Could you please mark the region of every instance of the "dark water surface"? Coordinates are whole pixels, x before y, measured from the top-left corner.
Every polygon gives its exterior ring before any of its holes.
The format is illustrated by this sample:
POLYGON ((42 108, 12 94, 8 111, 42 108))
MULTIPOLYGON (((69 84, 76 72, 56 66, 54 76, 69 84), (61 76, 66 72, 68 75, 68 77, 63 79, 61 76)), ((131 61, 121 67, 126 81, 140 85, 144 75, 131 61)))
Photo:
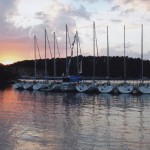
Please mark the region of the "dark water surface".
POLYGON ((13 87, 2 89, 0 91, 0 150, 150 150, 150 95, 144 95, 136 96, 123 94, 123 95, 114 96, 107 94, 94 94, 72 93, 49 93, 29 91, 18 91, 13 89, 13 87))

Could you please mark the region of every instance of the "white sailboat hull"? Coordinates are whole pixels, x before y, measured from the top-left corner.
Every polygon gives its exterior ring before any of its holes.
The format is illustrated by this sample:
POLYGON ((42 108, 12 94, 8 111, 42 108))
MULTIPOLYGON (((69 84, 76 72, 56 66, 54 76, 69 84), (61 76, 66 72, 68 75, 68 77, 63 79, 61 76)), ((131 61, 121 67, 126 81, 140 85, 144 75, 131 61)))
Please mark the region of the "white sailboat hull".
POLYGON ((127 94, 132 92, 133 90, 133 86, 128 84, 123 84, 119 86, 118 85, 118 90, 120 93, 127 94))
POLYGON ((141 84, 138 88, 141 93, 146 94, 150 94, 150 84, 143 84, 142 86, 141 84))
POLYGON ((26 83, 23 85, 23 89, 26 90, 32 90, 33 88, 33 83, 26 83))
POLYGON ((49 84, 45 86, 46 87, 40 90, 42 91, 46 91, 44 92, 48 91, 46 92, 53 91, 60 91, 60 84, 56 83, 55 84, 53 83, 51 84, 49 84))
POLYGON ((61 84, 59 83, 60 84, 55 84, 54 88, 53 86, 53 91, 60 91, 61 84))
POLYGON ((66 92, 69 91, 75 91, 76 83, 66 82, 62 83, 61 83, 60 87, 60 91, 66 92))
POLYGON ((79 92, 92 92, 97 91, 97 87, 95 83, 90 83, 92 84, 86 83, 80 83, 76 86, 76 90, 79 92))
POLYGON ((97 87, 99 92, 104 93, 108 93, 112 92, 114 87, 111 85, 103 84, 105 85, 101 85, 97 87))
POLYGON ((60 91, 60 84, 57 83, 52 85, 49 87, 50 92, 51 91, 60 91))
POLYGON ((34 85, 33 86, 33 90, 37 90, 35 91, 40 90, 41 90, 45 88, 46 88, 46 84, 44 83, 38 83, 34 85))
POLYGON ((14 89, 23 89, 23 83, 16 83, 13 85, 14 89))
POLYGON ((88 90, 90 86, 91 85, 83 84, 83 83, 76 86, 76 90, 79 92, 84 92, 88 91, 88 90))

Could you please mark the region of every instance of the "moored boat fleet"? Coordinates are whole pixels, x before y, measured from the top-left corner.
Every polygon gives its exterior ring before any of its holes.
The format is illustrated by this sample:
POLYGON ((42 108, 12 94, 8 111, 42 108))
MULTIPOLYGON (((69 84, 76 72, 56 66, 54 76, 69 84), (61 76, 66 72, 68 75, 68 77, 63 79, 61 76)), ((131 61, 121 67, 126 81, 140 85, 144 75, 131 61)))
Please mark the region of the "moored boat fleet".
POLYGON ((93 92, 100 93, 105 93, 120 94, 118 93, 127 94, 150 94, 150 83, 143 82, 141 81, 138 83, 133 82, 133 85, 132 83, 124 82, 112 82, 94 81, 82 80, 81 77, 73 76, 69 76, 71 77, 66 77, 61 81, 54 81, 50 80, 44 81, 21 81, 21 80, 14 84, 14 89, 23 90, 29 90, 38 91, 49 92, 53 91, 62 92, 76 92, 89 93, 93 92))

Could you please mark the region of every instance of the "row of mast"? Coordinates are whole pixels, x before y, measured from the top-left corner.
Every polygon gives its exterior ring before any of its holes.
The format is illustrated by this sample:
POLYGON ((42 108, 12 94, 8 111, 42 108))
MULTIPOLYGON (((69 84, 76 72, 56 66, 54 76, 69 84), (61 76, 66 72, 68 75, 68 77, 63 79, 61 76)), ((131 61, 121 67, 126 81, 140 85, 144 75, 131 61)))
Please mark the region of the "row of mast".
MULTIPOLYGON (((48 40, 49 47, 50 49, 50 46, 47 33, 46 29, 44 30, 45 32, 45 63, 44 67, 45 65, 44 73, 45 71, 45 77, 44 77, 46 80, 47 76, 47 60, 46 56, 47 42, 48 40)), ((67 77, 69 73, 68 58, 68 53, 67 55, 68 47, 68 28, 66 24, 66 75, 67 77)), ((37 56, 36 51, 37 48, 39 52, 38 44, 37 43, 37 39, 35 35, 34 36, 34 53, 35 63, 34 68, 35 68, 34 70, 35 78, 37 77, 36 62, 37 64, 36 59, 37 61, 36 54, 37 56)), ((75 35, 77 46, 77 75, 79 75, 79 61, 78 57, 79 53, 78 50, 79 52, 79 46, 78 42, 79 43, 78 33, 76 30, 76 35, 75 35)), ((55 53, 56 43, 57 45, 57 49, 58 47, 58 43, 56 41, 56 36, 54 31, 53 35, 54 33, 54 77, 56 77, 56 60, 55 53)), ((60 57, 60 52, 59 55, 60 57)), ((51 56, 52 58, 52 53, 51 56)), ((81 54, 81 51, 80 52, 81 54)))
MULTIPOLYGON (((95 47, 97 43, 96 32, 95 26, 95 22, 93 22, 93 81, 95 81, 95 47)), ((143 82, 143 23, 141 26, 141 79, 143 82)), ((108 83, 110 78, 110 74, 109 67, 110 69, 109 62, 109 44, 108 29, 108 25, 107 28, 107 75, 108 81, 107 79, 108 83)), ((68 32, 68 28, 66 24, 66 75, 67 77, 69 73, 68 64, 68 32)), ((45 30, 45 80, 47 77, 47 57, 46 59, 47 39, 49 44, 49 42, 48 37, 46 29, 45 30)), ((39 48, 37 43, 37 39, 35 35, 34 36, 34 49, 35 65, 34 73, 35 75, 35 79, 37 76, 36 63, 36 50, 37 48, 39 52, 39 48)), ((78 33, 76 30, 76 35, 77 51, 77 75, 79 75, 79 57, 78 59, 79 53, 79 42, 78 33)), ((124 27, 124 59, 124 82, 126 82, 126 61, 125 44, 125 24, 124 27)), ((55 54, 56 40, 56 36, 54 31, 53 35, 54 33, 54 77, 56 77, 56 65, 55 54)), ((57 44, 57 49, 58 47, 58 42, 57 44)), ((50 44, 49 45, 50 47, 50 44)), ((52 57, 52 54, 51 55, 52 57)))

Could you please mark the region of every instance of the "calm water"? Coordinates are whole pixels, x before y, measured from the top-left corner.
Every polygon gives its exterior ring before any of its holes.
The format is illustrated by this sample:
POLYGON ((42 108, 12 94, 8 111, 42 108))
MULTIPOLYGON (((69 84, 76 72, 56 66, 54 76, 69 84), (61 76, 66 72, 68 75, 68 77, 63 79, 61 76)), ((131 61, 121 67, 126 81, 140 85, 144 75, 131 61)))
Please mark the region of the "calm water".
POLYGON ((133 96, 131 95, 122 95, 114 96, 107 94, 94 94, 72 93, 51 93, 23 91, 19 91, 15 90, 11 87, 0 90, 0 150, 146 150, 150 149, 150 95, 133 96))

